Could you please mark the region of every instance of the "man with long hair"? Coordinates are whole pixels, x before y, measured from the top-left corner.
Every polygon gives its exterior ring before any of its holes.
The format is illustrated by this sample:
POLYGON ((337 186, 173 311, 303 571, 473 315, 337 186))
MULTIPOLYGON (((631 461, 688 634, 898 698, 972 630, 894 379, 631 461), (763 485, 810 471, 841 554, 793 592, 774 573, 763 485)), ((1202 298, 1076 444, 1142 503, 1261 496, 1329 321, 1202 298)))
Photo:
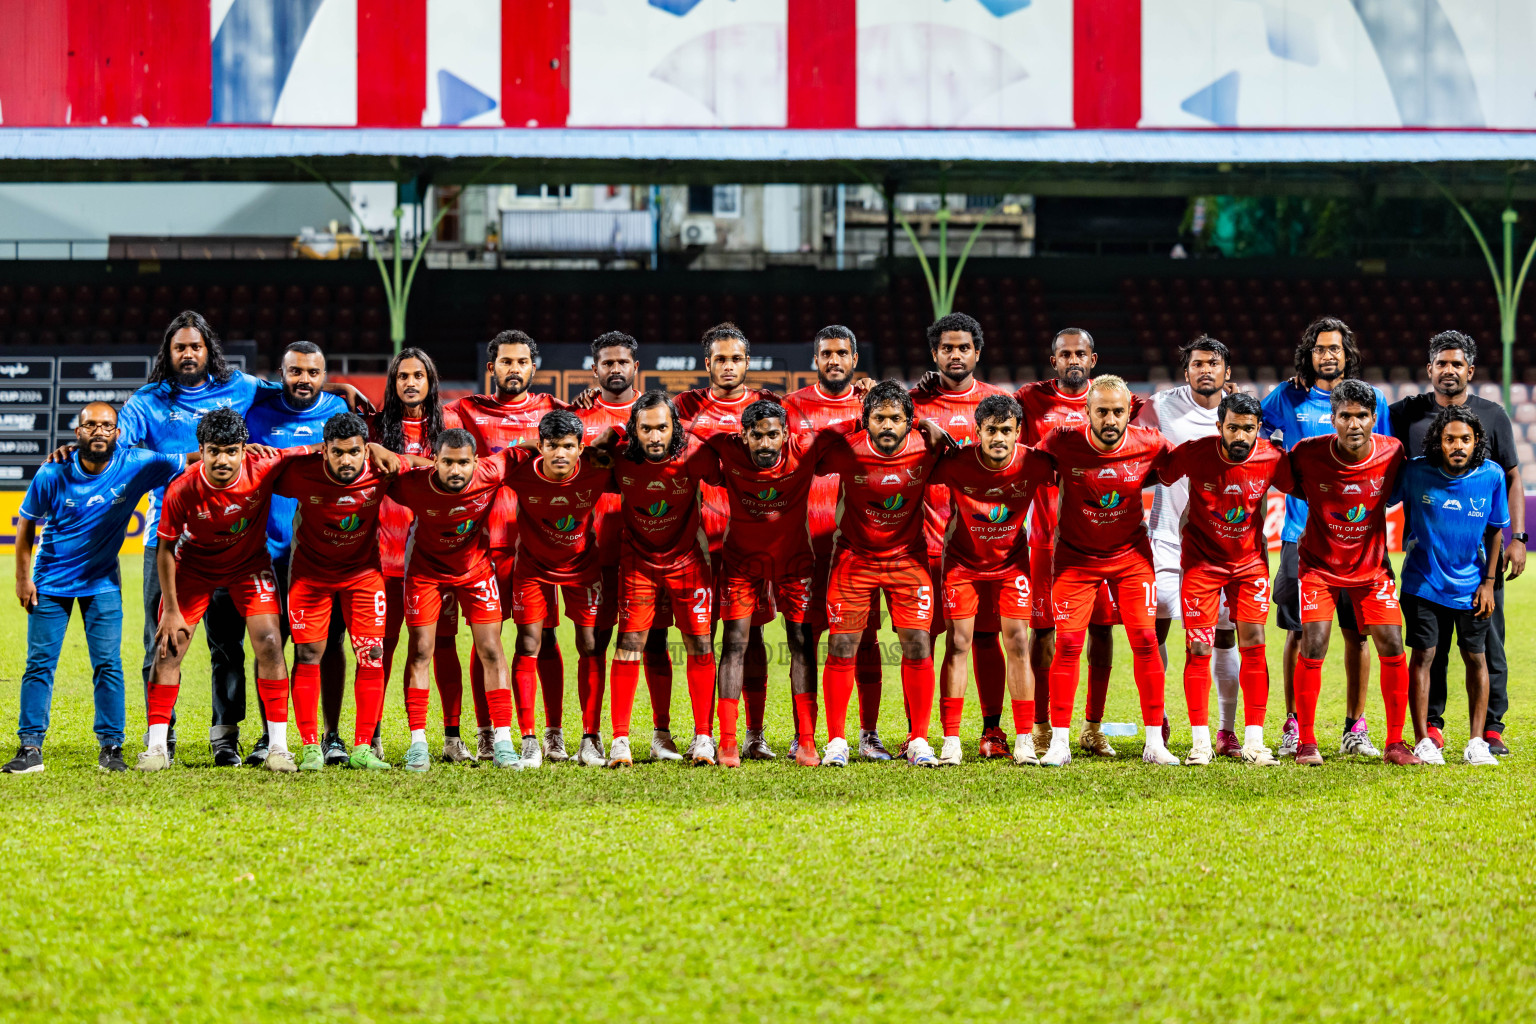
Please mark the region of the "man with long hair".
MULTIPOLYGON (((372 438, 390 451, 419 458, 431 458, 435 439, 443 430, 459 427, 457 415, 444 407, 439 394, 439 376, 431 357, 419 348, 406 347, 394 356, 386 371, 386 393, 371 426, 372 438)), ((444 593, 432 661, 433 675, 439 695, 444 729, 443 760, 453 763, 474 760, 478 754, 488 754, 493 742, 488 717, 480 715, 479 701, 476 708, 480 737, 477 753, 470 752, 459 734, 463 692, 462 671, 455 639, 457 632, 457 605, 450 588, 444 593)), ((384 686, 388 681, 405 616, 404 585, 404 554, 414 513, 387 496, 381 506, 378 536, 386 601, 386 620, 384 630, 384 686)), ((381 735, 376 728, 372 743, 375 758, 383 759, 381 735)))
MULTIPOLYGON (((1288 451, 1305 438, 1334 435, 1331 393, 1340 381, 1357 377, 1361 361, 1354 333, 1343 320, 1325 315, 1305 328, 1295 354, 1295 379, 1276 388, 1263 401, 1262 433, 1268 437, 1278 434, 1277 444, 1288 451)), ((1281 663, 1287 718, 1281 733, 1279 756, 1294 756, 1300 738, 1294 693, 1294 679, 1303 632, 1298 577, 1298 543, 1307 521, 1307 503, 1296 495, 1286 497, 1281 553, 1272 591, 1278 626, 1287 632, 1281 663)), ((1365 632, 1355 618, 1352 602, 1338 602, 1338 624, 1345 643, 1346 713, 1340 744, 1340 753, 1372 757, 1381 755, 1369 739, 1364 713, 1370 666, 1365 632)), ((1375 432, 1390 434, 1388 407, 1384 396, 1376 389, 1375 432)))

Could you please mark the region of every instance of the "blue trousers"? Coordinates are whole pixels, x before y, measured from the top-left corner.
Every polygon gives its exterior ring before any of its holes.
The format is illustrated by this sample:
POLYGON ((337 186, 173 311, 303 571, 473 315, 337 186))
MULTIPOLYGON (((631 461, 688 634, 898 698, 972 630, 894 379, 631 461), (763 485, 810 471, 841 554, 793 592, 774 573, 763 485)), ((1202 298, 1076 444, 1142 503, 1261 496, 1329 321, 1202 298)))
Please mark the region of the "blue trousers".
POLYGON ((100 744, 121 745, 124 741, 125 719, 124 679, 121 665, 122 601, 120 592, 114 591, 78 598, 38 594, 37 605, 28 612, 28 656, 20 690, 19 741, 24 745, 41 746, 49 725, 55 672, 74 604, 78 601, 93 669, 95 704, 95 733, 100 744))

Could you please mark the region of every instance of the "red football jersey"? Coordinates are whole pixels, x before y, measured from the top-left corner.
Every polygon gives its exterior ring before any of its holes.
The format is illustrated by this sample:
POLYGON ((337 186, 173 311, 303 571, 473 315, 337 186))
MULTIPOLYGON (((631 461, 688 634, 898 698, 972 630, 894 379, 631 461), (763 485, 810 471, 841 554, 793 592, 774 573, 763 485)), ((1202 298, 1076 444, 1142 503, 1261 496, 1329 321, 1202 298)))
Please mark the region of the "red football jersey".
POLYGON ((157 534, 162 541, 175 542, 174 556, 200 576, 209 579, 232 579, 271 568, 265 533, 273 488, 284 465, 307 452, 307 447, 283 449, 277 458, 260 458, 247 448, 235 480, 221 488, 210 483, 201 464, 178 476, 166 487, 157 534))
MULTIPOLYGON (((917 388, 911 391, 917 419, 931 418, 961 445, 975 444, 976 436, 974 418, 976 406, 988 395, 1006 393, 1001 389, 973 378, 971 385, 962 391, 925 391, 917 388)), ((925 501, 924 514, 924 536, 930 558, 937 558, 944 550, 946 529, 951 513, 948 487, 930 485, 925 501)))
POLYGON ((1348 464, 1339 457, 1334 434, 1301 439, 1288 452, 1295 496, 1308 502, 1307 524, 1298 544, 1300 573, 1315 572, 1330 586, 1366 585, 1376 579, 1385 564, 1387 547, 1386 511, 1398 477, 1406 461, 1402 443, 1392 436, 1372 435, 1372 452, 1359 463, 1348 464))
POLYGON ((578 584, 588 582, 599 565, 592 527, 593 515, 602 495, 614 490, 612 470, 594 465, 589 456, 581 456, 577 470, 564 480, 552 481, 542 471, 544 459, 540 456, 525 461, 508 472, 506 485, 517 492, 522 506, 517 524, 518 558, 530 559, 545 582, 578 584))
MULTIPOLYGON (((404 575, 404 550, 413 516, 410 511, 387 496, 382 503, 379 516, 377 538, 380 551, 380 567, 384 575, 395 579, 404 575)), ((403 449, 400 453, 425 458, 432 458, 432 444, 426 433, 426 418, 402 419, 403 449)), ((443 411, 443 429, 460 427, 458 416, 446 407, 443 411)), ((371 439, 382 444, 376 416, 371 439)))
MULTIPOLYGON (((1088 424, 1086 409, 1087 389, 1076 395, 1068 395, 1060 389, 1058 379, 1026 383, 1013 395, 1022 407, 1024 418, 1021 430, 1023 444, 1038 448, 1052 431, 1061 426, 1084 427, 1088 424)), ((1030 517, 1030 544, 1047 547, 1054 543, 1059 498, 1056 485, 1048 483, 1038 491, 1033 501, 1030 517)), ((1134 423, 1143 402, 1140 397, 1133 394, 1131 400, 1131 419, 1134 423)))
POLYGON ((1055 563, 1058 567, 1067 564, 1092 567, 1137 549, 1150 558, 1150 546, 1144 523, 1142 488, 1155 480, 1155 470, 1171 446, 1158 430, 1132 425, 1112 451, 1101 452, 1089 438, 1085 428, 1059 427, 1047 435, 1039 449, 1053 459, 1059 484, 1055 563))
MULTIPOLYGON (((734 433, 741 429, 741 414, 754 402, 763 397, 763 393, 755 388, 747 388, 740 397, 728 400, 716 397, 713 388, 695 388, 676 396, 677 414, 685 429, 701 440, 719 433, 734 433)), ((731 515, 730 504, 723 490, 711 484, 705 484, 699 489, 704 498, 704 533, 709 539, 709 551, 718 555, 731 515)))
MULTIPOLYGON (((472 395, 461 398, 448 407, 476 441, 478 455, 484 457, 527 442, 536 442, 539 421, 551 410, 567 408, 567 404, 549 394, 525 392, 512 401, 500 403, 494 395, 472 395)), ((497 561, 510 561, 517 544, 516 520, 518 511, 517 496, 509 488, 498 494, 490 520, 488 537, 492 557, 497 561)))
MULTIPOLYGON (((799 435, 803 444, 809 445, 820 431, 831 428, 844 434, 860 429, 863 411, 862 402, 851 387, 840 396, 829 396, 818 385, 814 384, 791 393, 785 397, 784 403, 789 419, 789 429, 799 435)), ((836 531, 836 512, 840 488, 838 477, 834 474, 816 476, 811 486, 808 499, 808 522, 812 546, 818 556, 829 556, 836 531)))
POLYGON ((839 473, 841 493, 836 545, 871 558, 891 558, 907 555, 923 558, 927 556, 921 533, 922 523, 921 509, 924 489, 938 456, 920 430, 912 429, 895 455, 885 456, 876 449, 865 430, 847 436, 824 433, 821 437, 822 452, 817 460, 817 473, 839 473))
POLYGON ((703 535, 700 507, 699 487, 701 483, 721 484, 717 460, 712 451, 696 438, 690 436, 684 449, 678 456, 659 463, 643 460, 635 462, 622 454, 617 457, 612 471, 621 500, 624 528, 624 543, 643 560, 657 567, 671 566, 691 553, 707 556, 708 547, 703 535))
MULTIPOLYGON (((621 510, 623 498, 617 493, 608 493, 601 498, 594 514, 594 526, 599 562, 604 565, 616 565, 619 554, 623 522, 621 510)), ((573 410, 585 425, 583 443, 591 444, 610 426, 617 428, 621 435, 626 431, 633 402, 614 404, 597 399, 590 408, 573 410)))
POLYGON ((428 466, 405 471, 392 482, 387 493, 391 498, 408 507, 414 516, 405 551, 406 574, 410 576, 449 585, 463 585, 491 571, 486 522, 510 468, 534 456, 534 451, 524 448, 511 448, 495 455, 479 458, 473 478, 458 492, 447 491, 437 482, 435 466, 428 466))
POLYGON ((945 553, 945 567, 957 566, 970 570, 975 578, 1001 577, 1016 571, 1027 571, 1029 560, 1025 522, 1030 499, 1042 482, 1053 477, 1054 471, 1050 458, 1031 448, 1018 444, 1006 467, 994 470, 983 464, 978 447, 971 445, 948 453, 940 459, 929 480, 929 489, 944 488, 954 511, 948 522, 945 553))
POLYGON ((1190 498, 1185 510, 1181 534, 1181 566, 1186 570, 1197 564, 1210 564, 1237 571, 1267 564, 1267 544, 1264 533, 1268 490, 1272 485, 1287 493, 1291 490, 1291 477, 1287 455, 1262 437, 1244 462, 1232 463, 1223 453, 1219 436, 1195 438, 1174 448, 1158 470, 1159 479, 1166 485, 1188 476, 1190 498))
POLYGON ((730 508, 730 520, 723 546, 725 559, 731 565, 741 565, 753 558, 760 558, 782 569, 809 554, 810 544, 807 516, 807 503, 816 468, 817 440, 807 447, 797 434, 790 434, 774 465, 763 470, 754 463, 740 434, 718 433, 706 441, 717 456, 730 508))
POLYGON ((323 451, 292 460, 280 473, 273 491, 298 501, 293 527, 295 557, 290 559, 290 576, 322 581, 343 581, 363 570, 380 568, 380 550, 375 538, 386 487, 368 464, 354 481, 343 484, 330 473, 323 451))

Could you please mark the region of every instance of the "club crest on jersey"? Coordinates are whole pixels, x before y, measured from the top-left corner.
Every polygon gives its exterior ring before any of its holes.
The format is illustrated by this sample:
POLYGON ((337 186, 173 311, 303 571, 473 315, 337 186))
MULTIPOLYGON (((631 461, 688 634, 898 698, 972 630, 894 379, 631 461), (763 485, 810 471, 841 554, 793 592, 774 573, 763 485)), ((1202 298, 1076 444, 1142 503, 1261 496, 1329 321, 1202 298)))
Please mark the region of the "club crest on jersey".
POLYGON ((1240 507, 1233 507, 1222 514, 1222 518, 1227 524, 1238 525, 1244 523, 1250 518, 1250 513, 1246 510, 1240 507))
POLYGON ((902 508, 906 503, 906 497, 902 494, 898 493, 889 496, 879 502, 870 502, 871 507, 892 511, 902 508))
POLYGON ((1364 504, 1359 504, 1350 508, 1343 512, 1334 512, 1330 513, 1333 518, 1340 521, 1346 521, 1352 523, 1358 523, 1364 520, 1368 516, 1368 511, 1364 504))
POLYGON ((566 515, 554 521, 545 520, 546 524, 557 532, 566 533, 574 531, 577 526, 577 521, 575 517, 571 515, 566 515))
POLYGON ((664 500, 660 500, 649 505, 645 510, 644 514, 653 518, 659 518, 665 516, 671 508, 668 502, 664 500))
POLYGON ((476 521, 472 519, 468 519, 455 525, 454 529, 456 534, 462 535, 466 534, 474 529, 476 525, 476 521))
POLYGON ((990 507, 983 513, 973 513, 973 519, 979 522, 998 524, 1007 522, 1014 511, 1004 504, 998 504, 990 507))
POLYGON ((1093 504, 1102 509, 1114 509, 1121 505, 1123 500, 1121 494, 1117 491, 1111 491, 1106 494, 1099 496, 1093 504))
POLYGON ((342 519, 337 523, 337 527, 344 532, 353 532, 360 528, 362 524, 362 520, 360 516, 354 513, 347 516, 342 519))

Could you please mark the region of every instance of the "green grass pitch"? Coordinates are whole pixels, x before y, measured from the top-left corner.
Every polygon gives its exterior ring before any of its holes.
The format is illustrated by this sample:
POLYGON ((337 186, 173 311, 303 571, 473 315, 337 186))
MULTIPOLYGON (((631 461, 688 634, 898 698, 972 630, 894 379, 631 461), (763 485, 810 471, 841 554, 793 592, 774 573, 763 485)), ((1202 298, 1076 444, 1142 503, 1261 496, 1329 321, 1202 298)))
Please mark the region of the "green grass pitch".
MULTIPOLYGON (((1397 769, 1330 756, 1326 767, 1150 769, 1127 739, 1116 763, 1079 760, 1062 772, 977 763, 936 771, 857 763, 842 772, 797 769, 782 761, 791 729, 786 668, 774 666, 768 732, 782 760, 734 771, 642 763, 622 773, 563 766, 525 773, 436 764, 426 776, 328 770, 312 778, 213 768, 204 742, 206 648, 196 639, 181 703, 182 763, 158 775, 103 776, 94 766, 88 662, 76 619, 60 669, 45 774, 0 778, 0 1019, 37 1021, 496 1020, 545 1021, 825 1020, 1276 1021, 1470 1020, 1521 1017, 1536 977, 1530 937, 1533 840, 1532 583, 1509 587, 1513 754, 1498 768, 1397 769)), ((142 735, 137 556, 124 559, 130 762, 142 735)), ((0 709, 11 724, 25 653, 25 617, 8 597, 0 614, 0 709)), ((1326 678, 1319 731, 1336 754, 1343 681, 1335 655, 1326 678)), ((1121 644, 1108 718, 1132 721, 1135 695, 1121 644)), ((388 753, 398 763, 406 738, 397 669, 386 704, 388 753)), ((1169 695, 1176 753, 1187 750, 1176 629, 1169 695)), ((889 669, 883 719, 893 740, 902 716, 895 669, 889 669)), ((687 698, 679 666, 673 717, 686 734, 687 698)), ((636 712, 638 749, 650 735, 643 685, 636 712)), ((1276 669, 1268 738, 1275 743, 1282 705, 1276 669)), ((964 740, 973 753, 980 726, 972 699, 964 740)), ((1383 742, 1379 692, 1368 712, 1377 744, 1383 742)), ((1452 725, 1447 754, 1459 754, 1466 726, 1452 725)), ((1463 724, 1464 698, 1453 696, 1448 720, 1463 724)))

